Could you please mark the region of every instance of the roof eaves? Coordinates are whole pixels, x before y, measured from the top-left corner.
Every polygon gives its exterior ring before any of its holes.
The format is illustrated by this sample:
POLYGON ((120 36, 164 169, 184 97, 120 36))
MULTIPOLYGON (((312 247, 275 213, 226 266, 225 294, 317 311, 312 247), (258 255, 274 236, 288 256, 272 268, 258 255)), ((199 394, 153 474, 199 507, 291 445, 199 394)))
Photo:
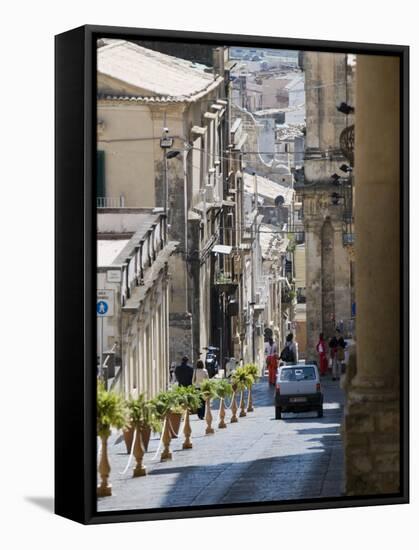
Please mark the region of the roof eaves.
POLYGON ((124 95, 102 94, 98 94, 98 100, 101 101, 131 102, 136 103, 144 103, 148 104, 153 103, 193 103, 200 99, 204 96, 218 87, 223 81, 223 77, 218 77, 205 88, 188 96, 130 96, 124 95))

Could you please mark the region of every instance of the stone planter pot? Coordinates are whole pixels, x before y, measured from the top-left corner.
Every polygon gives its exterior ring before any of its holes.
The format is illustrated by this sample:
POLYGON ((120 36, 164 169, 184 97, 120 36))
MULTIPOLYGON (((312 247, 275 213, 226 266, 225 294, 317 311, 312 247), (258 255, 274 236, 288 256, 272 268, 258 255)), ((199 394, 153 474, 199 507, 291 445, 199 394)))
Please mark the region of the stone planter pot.
POLYGON ((179 433, 182 415, 183 414, 179 413, 170 412, 168 415, 169 428, 170 436, 173 438, 177 438, 179 433))
MULTIPOLYGON (((133 428, 129 428, 125 430, 124 429, 123 434, 127 451, 127 455, 131 453, 132 444, 133 440, 134 430, 133 428)), ((146 427, 141 430, 141 435, 144 451, 147 452, 150 439, 151 435, 151 427, 146 427)))

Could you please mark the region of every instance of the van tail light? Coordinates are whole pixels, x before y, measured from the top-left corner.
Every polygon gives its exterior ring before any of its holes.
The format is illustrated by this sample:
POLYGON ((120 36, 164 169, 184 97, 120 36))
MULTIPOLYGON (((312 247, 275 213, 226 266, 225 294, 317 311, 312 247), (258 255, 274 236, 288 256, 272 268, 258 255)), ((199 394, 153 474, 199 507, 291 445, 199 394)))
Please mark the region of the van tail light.
POLYGON ((316 385, 316 390, 319 394, 321 391, 321 385, 322 384, 318 383, 316 385))
POLYGON ((276 393, 280 394, 278 393, 280 393, 280 384, 278 383, 276 383, 276 393))

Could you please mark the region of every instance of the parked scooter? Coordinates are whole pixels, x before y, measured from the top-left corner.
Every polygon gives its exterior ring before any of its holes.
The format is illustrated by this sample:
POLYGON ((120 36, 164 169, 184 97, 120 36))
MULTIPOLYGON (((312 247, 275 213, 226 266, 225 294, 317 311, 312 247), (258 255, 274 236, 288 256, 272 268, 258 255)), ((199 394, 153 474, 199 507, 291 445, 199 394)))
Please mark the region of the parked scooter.
POLYGON ((219 365, 216 352, 219 351, 219 348, 212 346, 207 347, 202 349, 206 350, 205 364, 205 368, 206 368, 208 372, 209 378, 213 378, 217 373, 218 375, 219 365))

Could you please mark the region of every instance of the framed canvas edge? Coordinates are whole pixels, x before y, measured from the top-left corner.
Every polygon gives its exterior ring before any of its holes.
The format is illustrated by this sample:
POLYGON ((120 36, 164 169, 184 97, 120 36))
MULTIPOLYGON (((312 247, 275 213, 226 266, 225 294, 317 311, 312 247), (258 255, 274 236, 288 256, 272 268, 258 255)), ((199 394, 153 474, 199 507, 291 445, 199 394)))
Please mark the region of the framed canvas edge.
POLYGON ((410 239, 409 230, 410 216, 409 212, 410 152, 410 48, 405 47, 401 53, 400 58, 401 75, 400 82, 400 117, 401 121, 400 138, 400 168, 401 172, 400 185, 400 233, 401 241, 400 270, 401 274, 400 279, 401 284, 400 297, 402 308, 400 313, 401 377, 401 396, 400 433, 402 438, 401 445, 401 483, 408 502, 410 497, 410 419, 409 415, 410 407, 410 375, 409 371, 410 363, 410 310, 409 306, 410 294, 410 277, 409 273, 410 267, 409 253, 410 239))
POLYGON ((233 34, 177 30, 106 26, 97 25, 85 25, 86 32, 105 37, 112 35, 122 36, 126 39, 132 38, 136 39, 151 38, 168 41, 180 41, 185 40, 198 43, 204 41, 216 44, 221 43, 243 45, 248 44, 256 47, 258 43, 265 47, 270 46, 294 49, 304 49, 308 51, 330 51, 337 52, 366 53, 380 55, 396 55, 409 49, 409 45, 371 43, 313 39, 290 37, 233 34))
MULTIPOLYGON (((81 482, 83 497, 78 496, 77 510, 73 513, 56 506, 55 513, 82 523, 87 524, 232 515, 379 505, 404 504, 409 502, 409 380, 408 364, 409 358, 409 236, 409 148, 409 46, 327 41, 306 39, 235 35, 154 29, 86 25, 56 36, 56 43, 73 32, 83 36, 83 118, 80 122, 83 128, 83 201, 82 217, 75 216, 75 222, 83 225, 83 287, 79 290, 83 299, 83 310, 82 323, 84 328, 82 345, 84 361, 78 368, 83 380, 83 388, 67 386, 68 390, 78 397, 73 403, 81 403, 83 414, 83 429, 80 435, 80 446, 76 443, 68 461, 56 456, 56 461, 66 464, 82 456, 84 465, 83 478, 81 482), (96 220, 92 189, 89 183, 94 180, 94 166, 92 160, 96 145, 95 138, 96 107, 95 102, 95 38, 113 35, 136 39, 151 38, 173 41, 202 41, 261 45, 294 49, 310 49, 318 51, 350 51, 356 53, 399 56, 401 61, 401 180, 401 256, 400 260, 402 305, 401 316, 401 436, 401 490, 400 494, 365 497, 343 497, 270 503, 199 507, 189 507, 185 509, 143 510, 96 512, 96 462, 95 411, 95 378, 87 367, 95 357, 94 347, 95 321, 93 305, 95 294, 96 280, 93 260, 96 256, 95 230, 96 220)), ((56 472, 56 492, 63 489, 62 470, 60 466, 58 477, 56 472)), ((63 259, 56 240, 56 282, 57 287, 57 267, 63 259)), ((64 344, 62 334, 58 334, 56 329, 56 348, 64 344)), ((57 353, 56 349, 56 381, 62 374, 57 364, 57 353)), ((56 419, 61 392, 58 396, 56 383, 56 419)), ((59 191, 58 170, 56 165, 56 196, 59 191)), ((56 428, 56 439, 63 439, 56 428)), ((59 131, 56 111, 56 136, 59 131)), ((56 87, 56 95, 64 94, 56 87)), ((56 202, 56 217, 60 208, 56 202)), ((62 315, 56 310, 56 320, 62 315)), ((71 230, 66 229, 68 239, 71 230)), ((71 410, 77 413, 75 404, 71 410)), ((82 320, 74 317, 76 323, 82 320)), ((56 239, 58 228, 56 222, 56 239)))
POLYGON ((85 33, 82 27, 55 38, 55 382, 55 465, 54 478, 55 498, 54 503, 55 513, 82 523, 86 520, 84 500, 86 492, 84 463, 87 450, 84 445, 85 429, 85 400, 84 313, 85 285, 84 244, 85 231, 83 214, 85 181, 84 165, 86 152, 83 121, 85 120, 84 101, 85 79, 84 75, 85 33), (74 103, 74 97, 78 97, 78 101, 74 103))

